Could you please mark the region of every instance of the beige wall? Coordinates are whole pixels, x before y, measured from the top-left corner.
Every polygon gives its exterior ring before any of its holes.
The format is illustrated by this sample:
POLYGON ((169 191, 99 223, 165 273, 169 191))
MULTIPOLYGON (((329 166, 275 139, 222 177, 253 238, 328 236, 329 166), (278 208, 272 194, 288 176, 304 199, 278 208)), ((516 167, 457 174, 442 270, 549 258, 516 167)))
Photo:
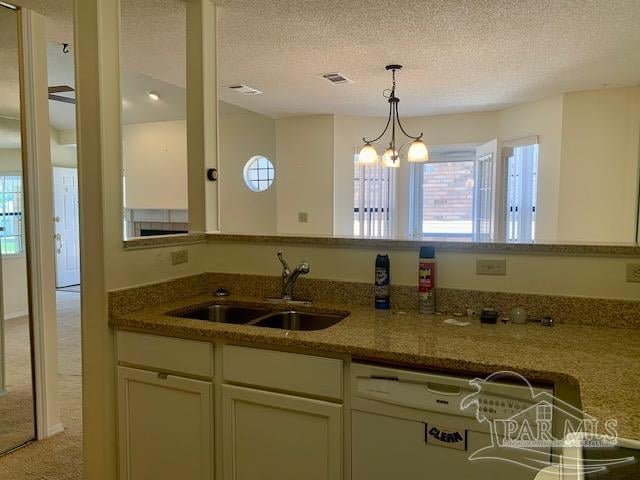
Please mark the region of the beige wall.
POLYGON ((64 133, 51 128, 51 138, 50 142, 51 154, 51 162, 54 167, 62 167, 77 168, 76 147, 74 144, 67 143, 69 139, 65 137, 69 134, 69 130, 64 131, 64 133))
POLYGON ((188 205, 187 196, 187 166, 186 121, 169 121, 124 125, 123 130, 123 162, 126 183, 125 208, 138 209, 163 209, 186 210, 188 205))
POLYGON ((4 256, 2 260, 2 282, 3 294, 4 318, 14 318, 28 314, 28 298, 26 257, 22 255, 18 256, 4 256))
MULTIPOLYGON (((625 283, 625 264, 630 260, 623 258, 572 256, 567 255, 511 254, 510 255, 436 252, 438 264, 437 285, 441 287, 479 290, 628 299, 637 300, 640 296, 640 283, 625 283), (507 276, 475 275, 476 258, 505 258, 507 262, 507 276)), ((418 262, 418 249, 385 249, 356 247, 323 247, 308 245, 274 245, 220 242, 207 245, 206 263, 202 265, 205 270, 236 273, 280 275, 281 269, 276 257, 276 251, 281 248, 291 263, 304 259, 308 260, 311 268, 309 277, 373 283, 374 264, 377 253, 389 253, 391 264, 391 284, 417 286, 418 262)))
MULTIPOLYGON (((536 241, 553 242, 558 239, 558 217, 560 180, 560 174, 563 104, 563 94, 553 97, 508 108, 499 112, 498 135, 499 143, 520 138, 537 135, 539 139, 539 170, 536 215, 536 241)), ((504 175, 504 169, 499 170, 504 175)))
POLYGON ((334 117, 330 115, 314 115, 310 116, 281 118, 276 121, 277 228, 278 233, 333 234, 333 199, 334 117), (298 223, 298 212, 305 212, 308 216, 308 223, 298 223))
POLYGON ((570 93, 565 95, 562 146, 562 164, 560 176, 559 240, 602 242, 634 242, 636 238, 635 224, 637 219, 638 181, 640 142, 640 87, 632 87, 570 93))
POLYGON ((269 117, 247 111, 247 113, 222 114, 219 121, 220 147, 219 168, 220 182, 219 186, 220 198, 220 230, 226 232, 266 234, 274 234, 277 228, 276 213, 276 192, 280 174, 277 164, 275 138, 275 120, 269 117), (245 184, 243 174, 245 164, 252 156, 261 155, 271 160, 276 167, 275 181, 270 188, 263 192, 253 192, 245 184))

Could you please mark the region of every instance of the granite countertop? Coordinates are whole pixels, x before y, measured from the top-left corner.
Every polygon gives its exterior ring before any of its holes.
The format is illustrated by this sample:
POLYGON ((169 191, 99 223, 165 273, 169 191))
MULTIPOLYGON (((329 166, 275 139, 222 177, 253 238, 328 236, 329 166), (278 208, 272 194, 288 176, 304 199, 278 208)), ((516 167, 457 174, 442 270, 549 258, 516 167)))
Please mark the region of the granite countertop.
POLYGON ((225 324, 168 316, 167 312, 183 309, 199 304, 226 303, 264 304, 253 298, 232 296, 220 301, 212 299, 211 295, 200 295, 127 313, 111 315, 110 324, 121 328, 179 337, 210 339, 218 338, 266 345, 303 348, 315 352, 329 352, 349 354, 356 358, 383 361, 471 373, 481 375, 503 370, 514 370, 531 380, 569 383, 579 387, 583 410, 603 422, 609 418, 617 419, 619 437, 640 440, 640 329, 628 329, 559 324, 551 328, 537 324, 517 325, 511 324, 483 325, 476 319, 459 318, 472 322, 466 326, 456 326, 443 323, 447 316, 421 315, 415 312, 377 311, 372 308, 317 302, 309 309, 327 311, 351 311, 350 315, 339 323, 324 330, 301 332, 241 325, 225 324))

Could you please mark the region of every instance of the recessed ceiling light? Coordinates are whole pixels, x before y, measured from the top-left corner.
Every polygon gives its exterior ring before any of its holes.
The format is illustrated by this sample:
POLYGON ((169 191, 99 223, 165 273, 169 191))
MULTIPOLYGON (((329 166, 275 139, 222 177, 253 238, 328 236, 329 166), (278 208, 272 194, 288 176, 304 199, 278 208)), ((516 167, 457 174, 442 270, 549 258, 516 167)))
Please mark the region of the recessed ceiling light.
POLYGON ((160 98, 158 94, 156 92, 150 91, 148 94, 149 98, 153 100, 154 101, 158 101, 160 98))

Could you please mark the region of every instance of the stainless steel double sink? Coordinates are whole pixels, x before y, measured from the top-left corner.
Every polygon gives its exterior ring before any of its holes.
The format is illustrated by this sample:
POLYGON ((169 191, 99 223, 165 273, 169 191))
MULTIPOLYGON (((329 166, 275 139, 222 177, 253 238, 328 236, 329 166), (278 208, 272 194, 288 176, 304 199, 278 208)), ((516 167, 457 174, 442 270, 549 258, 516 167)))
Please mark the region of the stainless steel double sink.
POLYGON ((176 312, 169 312, 168 315, 177 317, 201 320, 212 322, 249 325, 261 327, 303 331, 321 330, 336 324, 346 317, 349 313, 325 313, 291 310, 276 310, 269 308, 228 304, 213 304, 215 305, 201 306, 193 309, 176 312))

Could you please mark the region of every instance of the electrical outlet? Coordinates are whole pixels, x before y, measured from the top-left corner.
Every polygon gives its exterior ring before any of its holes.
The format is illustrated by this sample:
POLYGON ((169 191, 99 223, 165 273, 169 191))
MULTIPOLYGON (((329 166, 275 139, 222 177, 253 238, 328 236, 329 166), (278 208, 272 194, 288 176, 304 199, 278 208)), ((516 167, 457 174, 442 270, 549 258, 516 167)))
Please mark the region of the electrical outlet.
POLYGON ((476 274, 481 275, 506 275, 506 259, 476 259, 476 274))
POLYGON ((298 215, 298 222, 301 223, 307 223, 308 221, 308 216, 307 212, 299 212, 298 215))
POLYGON ((640 264, 627 264, 626 267, 626 281, 629 282, 640 282, 640 264))
POLYGON ((172 265, 174 265, 183 264, 188 262, 188 250, 184 249, 182 250, 172 251, 171 254, 171 261, 172 265))

